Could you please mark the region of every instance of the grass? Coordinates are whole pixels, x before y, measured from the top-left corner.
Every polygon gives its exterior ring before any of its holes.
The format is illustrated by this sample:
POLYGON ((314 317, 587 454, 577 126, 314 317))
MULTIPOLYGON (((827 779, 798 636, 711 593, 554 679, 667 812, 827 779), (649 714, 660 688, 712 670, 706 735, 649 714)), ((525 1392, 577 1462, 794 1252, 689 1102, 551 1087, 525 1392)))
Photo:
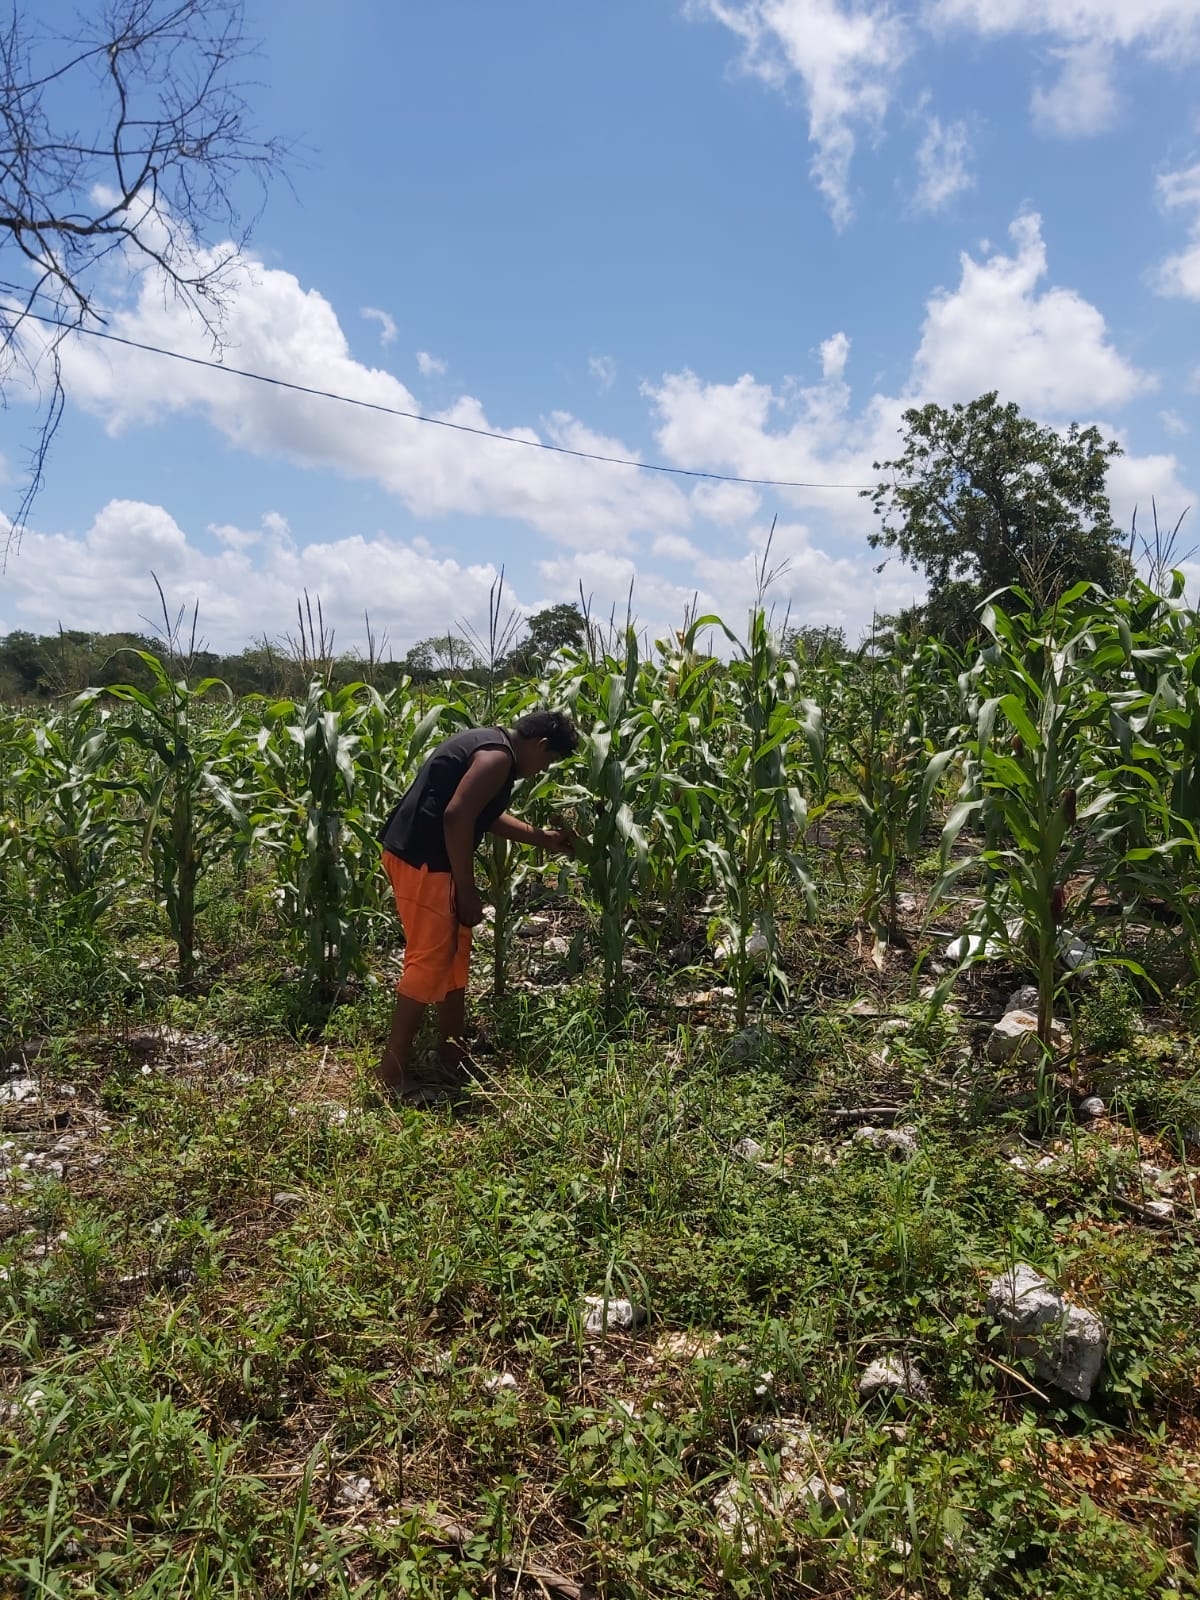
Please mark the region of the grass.
POLYGON ((61 928, 9 927, 0 952, 13 1035, 46 1034, 37 1097, 2 1108, 18 1154, 77 1136, 59 1174, 44 1165, 0 1174, 0 1592, 23 1596, 534 1596, 1063 1596, 1063 1600, 1198 1593, 1200 1264, 1185 1131, 1200 1118, 1200 1082, 1192 1038, 1161 1015, 1137 1032, 1127 992, 1080 991, 1079 1027, 1094 1050, 1053 1090, 1054 1132, 1033 1149, 1032 1084, 982 1061, 983 1013, 1011 975, 963 984, 962 1012, 931 1019, 908 999, 906 955, 880 974, 846 918, 812 931, 784 919, 792 1004, 738 1035, 718 979, 641 955, 633 1007, 616 1032, 604 1031, 593 968, 564 984, 535 941, 520 941, 518 986, 487 1020, 495 1047, 488 1079, 456 1114, 384 1107, 368 1086, 388 1010, 389 953, 377 953, 374 979, 318 1017, 276 968, 269 917, 214 896, 206 938, 221 954, 206 990, 175 996, 128 927, 99 946, 61 928), (1090 1405, 1048 1394, 986 1316, 986 1280, 1025 1259, 1102 1315, 1111 1335, 1105 1376, 1090 1405), (907 1166, 847 1142, 837 1111, 887 1103, 906 1106, 922 1146, 907 1166), (859 1400, 860 1370, 883 1353, 907 1355, 929 1378, 931 1402, 859 1400), (644 1327, 598 1339, 583 1331, 585 1294, 629 1297, 650 1312, 644 1327), (1177 1219, 1159 1228, 1129 1211, 1144 1161, 1172 1169, 1177 1219), (804 1474, 849 1495, 788 1499, 788 1446, 761 1425, 779 1417, 804 1423, 804 1474), (1067 1087, 1105 1093, 1115 1115, 1093 1130, 1074 1126, 1067 1087), (716 1508, 732 1482, 752 1513, 723 1529, 716 1508), (766 1171, 733 1153, 745 1136, 763 1145, 766 1171), (863 994, 881 1015, 848 1014, 863 994))

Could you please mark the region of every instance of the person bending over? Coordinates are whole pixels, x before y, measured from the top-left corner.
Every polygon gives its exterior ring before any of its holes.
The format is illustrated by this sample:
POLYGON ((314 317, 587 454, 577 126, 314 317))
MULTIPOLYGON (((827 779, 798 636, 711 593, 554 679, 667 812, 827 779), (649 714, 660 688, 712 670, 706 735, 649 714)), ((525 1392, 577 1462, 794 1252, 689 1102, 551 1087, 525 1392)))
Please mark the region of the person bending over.
POLYGON ((407 942, 389 1039, 376 1075, 386 1091, 418 1101, 445 1098, 432 1091, 415 1089, 407 1082, 413 1044, 427 1005, 437 1006, 441 1062, 452 1073, 462 1066, 466 989, 472 933, 483 917, 483 904, 474 879, 474 852, 486 832, 562 855, 571 853, 575 838, 568 830, 536 828, 506 812, 516 779, 532 777, 577 749, 580 738, 572 720, 563 712, 541 711, 522 716, 510 732, 498 727, 470 729, 456 734, 435 749, 382 828, 383 859, 407 942))

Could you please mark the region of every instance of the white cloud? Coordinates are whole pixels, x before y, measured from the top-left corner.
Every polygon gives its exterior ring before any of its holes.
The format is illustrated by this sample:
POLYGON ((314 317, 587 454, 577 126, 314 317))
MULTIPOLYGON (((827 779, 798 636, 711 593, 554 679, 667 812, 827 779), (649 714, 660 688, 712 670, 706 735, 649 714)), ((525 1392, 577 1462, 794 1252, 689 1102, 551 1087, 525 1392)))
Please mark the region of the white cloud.
POLYGON ((908 34, 899 16, 885 0, 688 0, 687 15, 716 19, 742 40, 742 68, 777 88, 785 87, 794 76, 801 81, 808 113, 810 142, 816 147, 810 168, 837 227, 844 227, 854 216, 849 176, 859 128, 873 134, 881 126, 891 100, 893 82, 908 51, 908 34))
MULTIPOLYGON (((1171 452, 1139 456, 1128 451, 1110 461, 1107 486, 1115 523, 1122 529, 1133 530, 1135 518, 1139 537, 1150 536, 1155 513, 1161 530, 1169 530, 1194 502, 1194 495, 1181 477, 1181 463, 1171 452)), ((1101 432, 1125 444, 1120 431, 1101 423, 1101 432)), ((1182 537, 1185 548, 1191 541, 1185 537, 1189 519, 1184 520, 1182 537)))
POLYGON ((924 13, 931 24, 962 24, 986 36, 1024 33, 1055 38, 1070 44, 1100 42, 1124 48, 1140 48, 1155 56, 1175 55, 1200 45, 1200 16, 1194 0, 927 0, 924 13))
MULTIPOLYGON (((1175 68, 1200 55, 1200 7, 1195 0, 918 0, 908 8, 888 0, 684 0, 685 16, 719 21, 741 41, 740 67, 783 93, 798 81, 808 113, 813 175, 839 229, 852 218, 851 167, 860 133, 876 136, 884 124, 902 67, 925 38, 959 28, 990 42, 1014 35, 1039 41, 1043 55, 1059 61, 1057 76, 1034 87, 1030 105, 1036 123, 1045 131, 1070 136, 1093 134, 1113 125, 1121 105, 1115 81, 1121 51, 1134 53, 1175 68)), ((928 135, 919 167, 917 208, 934 211, 967 185, 965 127, 957 122, 928 135)))
POLYGON ((1162 295, 1200 299, 1200 162, 1189 168, 1162 175, 1157 184, 1159 200, 1165 211, 1190 213, 1189 222, 1190 243, 1185 249, 1168 257, 1154 275, 1155 286, 1162 295))
MULTIPOLYGON (((683 563, 682 570, 666 574, 612 552, 583 552, 540 564, 539 575, 559 593, 582 589, 598 619, 623 624, 632 584, 632 612, 649 637, 660 637, 680 622, 686 608, 695 604, 701 613, 716 613, 737 633, 758 596, 758 577, 771 524, 757 523, 735 542, 716 551, 662 547, 653 553, 683 563)), ((778 521, 771 539, 769 566, 781 569, 764 598, 778 625, 788 615, 793 620, 842 627, 853 644, 870 625, 874 612, 890 613, 921 600, 924 591, 921 579, 893 562, 881 575, 874 572, 876 562, 862 540, 851 553, 831 553, 820 546, 804 523, 778 521)), ((717 636, 710 643, 723 654, 728 653, 728 642, 717 636)))
POLYGON ((596 382, 601 392, 606 393, 611 389, 616 379, 617 369, 615 359, 609 355, 602 355, 590 358, 588 363, 589 373, 596 382))
POLYGON ((931 297, 914 370, 914 390, 939 401, 968 400, 991 388, 1037 415, 1052 417, 1094 413, 1096 408, 1117 405, 1154 386, 1153 378, 1130 365, 1111 344, 1102 314, 1075 291, 1058 287, 1038 288, 1048 269, 1039 216, 1026 213, 1009 229, 1017 250, 1011 257, 996 252, 981 262, 963 253, 961 283, 953 293, 941 292, 931 297))
POLYGON ((974 186, 974 177, 969 168, 972 151, 970 136, 965 122, 959 121, 944 125, 937 116, 928 116, 925 134, 917 151, 918 180, 913 202, 918 210, 934 214, 946 208, 955 197, 974 186))
POLYGON ((425 377, 445 375, 448 369, 447 361, 436 357, 425 351, 418 351, 415 356, 420 374, 425 377))
POLYGON ((1200 50, 1200 13, 1195 0, 926 0, 923 17, 928 27, 962 26, 986 38, 1025 35, 1050 41, 1062 65, 1057 81, 1035 88, 1031 105, 1036 121, 1047 131, 1074 136, 1090 134, 1111 126, 1119 106, 1114 80, 1117 50, 1135 50, 1152 59, 1174 66, 1187 61, 1200 50))
MULTIPOLYGON (((600 434, 566 413, 556 413, 533 426, 502 427, 492 420, 479 399, 462 394, 434 415, 448 422, 505 436, 492 440, 249 381, 201 366, 187 366, 127 348, 74 338, 63 347, 64 375, 70 400, 100 418, 111 433, 154 424, 170 413, 200 414, 238 449, 374 481, 421 517, 468 514, 512 517, 564 543, 621 545, 640 533, 685 526, 691 515, 685 491, 667 480, 505 442, 514 439, 615 456, 637 456, 624 440, 600 434)), ((393 374, 355 361, 334 309, 317 290, 305 290, 295 276, 244 257, 231 271, 225 350, 228 364, 375 405, 412 413, 421 409, 411 391, 393 374)), ((212 357, 212 344, 181 302, 166 298, 149 272, 134 277, 133 294, 109 313, 109 327, 117 334, 204 359, 212 357)), ((29 323, 26 336, 35 340, 39 331, 29 323)))
POLYGON ((1165 431, 1172 437, 1182 437, 1190 433, 1190 428, 1188 424, 1178 413, 1171 409, 1165 409, 1158 414, 1165 431))
POLYGON ((1043 131, 1066 137, 1085 137, 1104 131, 1117 123, 1120 104, 1114 80, 1115 60, 1111 47, 1099 41, 1090 41, 1056 53, 1063 64, 1058 77, 1048 86, 1035 86, 1031 105, 1035 124, 1043 131))
POLYGON ((360 314, 363 318, 378 322, 380 329, 380 343, 385 346, 389 345, 395 341, 398 332, 397 325, 394 319, 387 311, 373 307, 363 307, 360 314))
POLYGON ((851 345, 850 337, 840 331, 821 343, 820 350, 823 377, 828 381, 840 380, 843 376, 851 345))
POLYGON ((282 519, 269 513, 259 530, 216 529, 219 548, 211 552, 189 537, 164 507, 135 501, 109 501, 83 535, 25 530, 19 556, 8 565, 0 611, 0 633, 19 627, 51 632, 58 624, 102 631, 145 630, 145 619, 159 609, 151 571, 161 580, 170 607, 199 601, 199 630, 213 649, 237 649, 265 634, 279 638, 290 626, 299 594, 321 595, 324 616, 344 648, 361 640, 364 610, 386 627, 394 650, 401 654, 414 640, 463 621, 486 629, 489 589, 498 574, 492 564, 467 564, 422 553, 416 543, 358 534, 298 547, 282 519))
POLYGON ((761 509, 762 495, 751 485, 712 481, 700 481, 691 492, 691 503, 699 516, 722 527, 727 527, 747 524, 761 509))

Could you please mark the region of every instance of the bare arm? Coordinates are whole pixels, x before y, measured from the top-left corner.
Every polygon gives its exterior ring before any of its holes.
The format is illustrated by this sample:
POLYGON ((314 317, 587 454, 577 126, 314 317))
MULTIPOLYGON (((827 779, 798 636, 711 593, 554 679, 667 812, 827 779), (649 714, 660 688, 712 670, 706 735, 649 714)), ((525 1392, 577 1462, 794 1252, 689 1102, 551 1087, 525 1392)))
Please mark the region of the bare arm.
POLYGON ((502 789, 512 770, 512 759, 500 749, 484 749, 476 753, 446 808, 443 819, 444 837, 458 904, 459 920, 468 926, 475 926, 482 918, 482 905, 474 881, 473 860, 476 822, 483 810, 502 789))
POLYGON ((503 839, 560 854, 570 854, 575 840, 567 829, 544 829, 536 827, 505 812, 491 825, 489 832, 503 839))

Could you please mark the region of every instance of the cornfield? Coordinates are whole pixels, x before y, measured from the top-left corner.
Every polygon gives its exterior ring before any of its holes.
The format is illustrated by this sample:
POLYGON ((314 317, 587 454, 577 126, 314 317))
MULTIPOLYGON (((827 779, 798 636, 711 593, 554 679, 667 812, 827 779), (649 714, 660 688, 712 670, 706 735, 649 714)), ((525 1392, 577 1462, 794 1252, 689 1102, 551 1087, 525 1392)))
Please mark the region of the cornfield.
MULTIPOLYGON (((740 635, 713 616, 695 618, 647 651, 632 628, 557 658, 541 681, 452 682, 418 692, 406 679, 384 697, 366 683, 334 688, 316 669, 304 700, 231 699, 223 684, 174 674, 171 661, 143 655, 153 686, 91 690, 45 717, 15 709, 0 713, 0 912, 36 903, 90 938, 115 914, 161 929, 185 988, 204 968, 198 933, 209 899, 231 880, 275 917, 297 979, 328 999, 364 970, 370 950, 395 934, 378 867, 377 829, 433 742, 472 720, 508 723, 538 702, 572 709, 586 738, 578 760, 538 781, 517 803, 532 820, 568 819, 583 836, 578 859, 557 877, 589 919, 578 961, 594 960, 609 1019, 621 1015, 631 948, 674 945, 699 921, 705 935, 694 961, 723 971, 743 1024, 752 1007, 788 1004, 787 979, 776 954, 780 902, 811 915, 822 895, 838 897, 865 930, 877 959, 897 937, 896 891, 905 862, 941 858, 924 916, 929 927, 950 900, 969 911, 956 969, 1001 948, 1039 984, 1041 1040, 1048 1044, 1067 943, 1086 952, 1086 964, 1120 963, 1144 983, 1200 983, 1200 630, 1177 574, 1166 594, 1141 585, 1121 599, 1079 585, 1044 615, 1017 589, 986 606, 984 644, 964 658, 930 638, 876 637, 856 653, 816 664, 784 653, 761 608, 740 635), (1172 932, 1152 971, 1130 954, 1129 930, 1150 916, 1172 932)), ((481 869, 495 910, 492 988, 504 990, 514 894, 527 871, 548 871, 497 842, 481 869)))

